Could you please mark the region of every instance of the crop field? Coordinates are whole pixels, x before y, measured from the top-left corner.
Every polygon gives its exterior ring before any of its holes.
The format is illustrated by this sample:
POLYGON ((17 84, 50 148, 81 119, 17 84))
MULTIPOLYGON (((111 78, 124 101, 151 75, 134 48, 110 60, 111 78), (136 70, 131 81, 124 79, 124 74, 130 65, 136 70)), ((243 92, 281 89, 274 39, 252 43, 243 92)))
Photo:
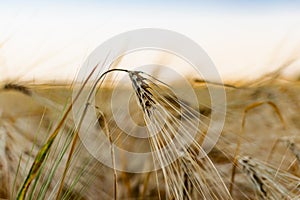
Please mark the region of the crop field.
MULTIPOLYGON (((82 84, 43 84, 2 82, 0 93, 0 199, 160 199, 300 199, 300 122, 300 94, 300 85, 297 80, 289 81, 278 78, 262 78, 252 83, 246 82, 236 82, 223 86, 190 80, 199 105, 193 105, 189 102, 190 96, 175 97, 168 85, 142 73, 128 72, 131 83, 127 86, 115 88, 113 84, 97 85, 95 99, 82 104, 82 109, 92 109, 97 116, 97 120, 87 121, 81 117, 79 121, 88 126, 82 125, 75 120, 76 113, 73 109, 77 99, 73 89, 77 88, 78 94, 85 93, 79 89, 89 86, 82 84), (226 107, 225 121, 219 138, 209 153, 205 153, 202 145, 208 129, 215 124, 222 123, 218 116, 218 106, 212 109, 208 87, 212 90, 226 89, 226 102, 215 102, 226 107), (151 152, 151 156, 144 159, 133 159, 126 154, 119 153, 118 148, 131 152, 151 152), (98 145, 99 134, 103 134, 109 145, 98 145), (144 172, 133 173, 137 169, 144 172), (127 110, 132 121, 128 120, 127 110), (191 137, 191 132, 197 132, 191 137)), ((184 91, 180 83, 174 83, 174 88, 184 91)), ((85 116, 83 111, 79 116, 85 116)))

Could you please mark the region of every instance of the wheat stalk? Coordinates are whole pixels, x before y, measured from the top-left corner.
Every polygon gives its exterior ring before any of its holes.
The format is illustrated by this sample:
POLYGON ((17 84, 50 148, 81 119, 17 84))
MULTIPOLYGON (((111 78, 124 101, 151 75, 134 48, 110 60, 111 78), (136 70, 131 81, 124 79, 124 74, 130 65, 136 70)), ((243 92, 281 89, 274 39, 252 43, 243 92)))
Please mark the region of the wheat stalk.
MULTIPOLYGON (((147 125, 148 131, 150 135, 149 139, 153 153, 153 159, 161 166, 163 171, 168 198, 183 199, 195 199, 193 197, 196 193, 196 198, 211 199, 232 199, 218 172, 206 154, 197 140, 190 133, 196 130, 198 132, 200 122, 196 112, 183 101, 176 98, 170 93, 165 94, 166 89, 162 90, 160 84, 169 89, 169 86, 142 72, 132 71, 129 75, 139 103, 144 114, 144 119, 147 125), (162 151, 168 143, 171 143, 168 150, 162 151), (198 156, 204 157, 198 160, 198 156), (166 166, 166 162, 171 164, 166 166)), ((202 132, 199 136, 205 137, 202 132)))
MULTIPOLYGON (((63 125, 68 115, 72 109, 72 104, 71 104, 66 111, 62 117, 62 118, 46 142, 39 151, 35 158, 34 162, 32 165, 27 177, 26 178, 19 192, 18 191, 17 199, 21 200, 25 198, 29 187, 31 183, 37 175, 52 145, 55 139, 63 125)), ((74 101, 76 101, 85 85, 96 68, 97 67, 95 67, 88 78, 85 81, 85 82, 76 96, 74 101)))
MULTIPOLYGON (((103 73, 94 84, 87 99, 85 109, 90 105, 91 95, 96 88, 98 83, 105 75, 114 71, 120 71, 128 73, 139 104, 144 115, 144 120, 147 126, 150 145, 152 149, 153 160, 156 167, 161 168, 164 176, 165 186, 168 198, 183 199, 192 199, 193 195, 207 199, 232 199, 223 181, 215 167, 204 151, 199 143, 191 133, 195 132, 199 133, 200 127, 206 125, 199 120, 199 113, 187 105, 185 102, 174 97, 170 90, 172 89, 166 84, 145 73, 138 71, 132 71, 121 69, 112 69, 103 73)), ((68 166, 67 162, 62 180, 64 179, 68 166)), ((75 135, 72 146, 76 143, 78 136, 75 135)), ((200 133, 198 137, 205 137, 205 133, 200 133)), ((84 111, 80 121, 82 122, 84 118, 85 113, 84 111)), ((68 161, 72 156, 73 152, 71 149, 68 161)), ((60 187, 62 189, 63 180, 60 187)), ((59 197, 59 191, 57 198, 59 197)))
POLYGON ((260 161, 247 156, 245 157, 240 157, 238 160, 239 164, 242 166, 243 170, 250 178, 255 187, 258 192, 260 198, 264 200, 270 200, 287 199, 285 200, 294 199, 298 199, 300 196, 300 179, 297 177, 285 171, 278 170, 278 169, 270 165, 263 163, 260 161))

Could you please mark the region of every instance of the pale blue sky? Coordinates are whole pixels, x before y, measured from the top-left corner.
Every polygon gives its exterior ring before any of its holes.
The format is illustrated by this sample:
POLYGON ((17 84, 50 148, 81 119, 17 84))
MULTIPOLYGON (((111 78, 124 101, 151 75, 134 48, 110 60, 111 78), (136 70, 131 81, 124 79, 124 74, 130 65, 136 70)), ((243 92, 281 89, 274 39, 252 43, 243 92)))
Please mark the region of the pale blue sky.
POLYGON ((119 1, 115 0, 107 2, 89 0, 85 1, 68 0, 62 1, 55 0, 53 1, 0 1, 0 42, 7 41, 0 49, 0 78, 14 76, 53 78, 72 78, 87 55, 96 47, 109 38, 117 34, 134 29, 149 27, 167 29, 179 32, 189 37, 201 45, 213 60, 219 69, 222 76, 226 78, 240 78, 257 75, 277 67, 296 51, 295 47, 300 46, 300 1, 233 1, 171 1, 167 0, 162 2, 157 0, 151 1, 119 1))
POLYGON ((88 7, 98 8, 105 7, 121 7, 125 9, 129 7, 132 8, 150 7, 154 7, 158 9, 176 9, 181 10, 186 9, 189 11, 205 11, 232 12, 250 13, 263 12, 293 12, 300 11, 300 1, 298 0, 254 0, 251 1, 247 0, 234 0, 220 1, 213 0, 209 1, 205 0, 186 0, 176 1, 166 0, 162 1, 156 0, 149 1, 143 0, 132 0, 126 1, 114 0, 106 1, 88 0, 84 1, 74 0, 65 0, 61 1, 57 0, 47 1, 39 1, 35 0, 28 1, 12 0, 10 1, 1 1, 1 7, 5 5, 11 7, 33 7, 45 9, 48 6, 65 6, 70 8, 79 7, 83 8, 88 7))

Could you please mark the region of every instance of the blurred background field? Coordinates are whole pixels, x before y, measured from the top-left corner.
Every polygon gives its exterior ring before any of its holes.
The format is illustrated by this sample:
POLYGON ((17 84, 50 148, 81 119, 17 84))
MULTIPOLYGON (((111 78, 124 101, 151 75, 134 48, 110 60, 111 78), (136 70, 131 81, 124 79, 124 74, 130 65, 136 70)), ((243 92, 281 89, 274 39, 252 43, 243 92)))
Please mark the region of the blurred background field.
MULTIPOLYGON (((278 139, 291 136, 298 137, 299 129, 299 81, 280 81, 275 79, 259 85, 248 86, 241 82, 239 87, 226 89, 227 103, 227 109, 226 120, 222 134, 216 146, 209 154, 225 182, 229 187, 232 162, 239 138, 241 142, 241 149, 238 155, 247 155, 262 161, 266 161, 276 167, 299 177, 299 165, 294 154, 289 149, 285 143, 280 143, 273 148, 278 139), (246 116, 245 131, 241 135, 242 121, 247 106, 259 102, 273 102, 279 109, 285 123, 285 128, 273 107, 266 103, 247 112, 246 116)), ((38 150, 44 142, 62 114, 65 108, 71 101, 72 88, 68 85, 29 85, 27 89, 31 91, 37 96, 33 98, 15 90, 1 90, 0 96, 1 120, 1 188, 0 193, 2 198, 12 198, 11 194, 15 195, 18 188, 27 174, 32 161, 38 150), (20 155, 22 156, 21 162, 18 166, 20 155)), ((67 179, 64 185, 66 192, 78 176, 78 183, 74 185, 75 190, 69 193, 65 198, 97 199, 98 194, 107 199, 113 198, 113 170, 108 168, 93 158, 80 143, 79 143, 67 179), (85 173, 78 175, 83 168, 85 173), (87 160, 91 161, 86 165, 87 160)), ((144 192, 145 181, 148 174, 132 174, 118 171, 118 195, 119 199, 158 198, 157 188, 153 173, 149 174, 150 178, 148 185, 144 192)), ((52 150, 42 172, 34 195, 38 195, 41 187, 47 188, 45 185, 56 160, 64 148, 65 141, 70 141, 70 137, 74 128, 72 117, 70 116, 52 150)), ((253 184, 240 167, 236 173, 235 185, 233 191, 233 199, 256 199, 257 192, 253 184)), ((194 89, 201 103, 200 112, 204 115, 209 117, 212 112, 209 108, 209 97, 205 85, 194 83, 194 89)), ((96 98, 96 102, 99 102, 99 108, 107 119, 111 118, 110 105, 112 88, 104 88, 96 98)), ((134 151, 136 147, 140 151, 142 141, 144 150, 148 152, 147 141, 138 140, 123 136, 116 139, 115 144, 134 151)), ((45 196, 52 195, 51 190, 55 191, 55 185, 59 182, 67 156, 64 155, 48 186, 52 189, 45 189, 45 196)), ((141 116, 135 118, 137 124, 143 124, 141 116)), ((116 128, 114 123, 109 123, 111 129, 116 128)), ((124 92, 132 92, 131 88, 126 88, 124 92)), ((94 125, 101 126, 101 120, 94 125)), ((159 191, 164 194, 164 186, 159 191)), ((120 97, 120 106, 124 103, 120 97)), ((129 161, 124 160, 124 165, 129 161)))

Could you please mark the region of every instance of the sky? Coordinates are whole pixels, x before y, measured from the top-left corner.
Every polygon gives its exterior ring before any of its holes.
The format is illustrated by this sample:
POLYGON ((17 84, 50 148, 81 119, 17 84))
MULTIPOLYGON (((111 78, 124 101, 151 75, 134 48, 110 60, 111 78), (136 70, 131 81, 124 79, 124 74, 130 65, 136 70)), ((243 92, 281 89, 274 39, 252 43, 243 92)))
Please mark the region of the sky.
MULTIPOLYGON (((113 36, 130 30, 142 28, 161 28, 175 31, 187 36, 199 44, 207 53, 213 61, 224 79, 243 79, 249 77, 255 77, 275 69, 292 57, 297 55, 300 43, 300 1, 244 1, 201 1, 192 0, 182 1, 139 1, 135 0, 127 1, 114 0, 106 2, 93 0, 83 1, 73 0, 53 1, 0 1, 0 80, 14 79, 35 80, 41 79, 54 80, 74 79, 78 70, 88 55, 100 44, 113 36)), ((300 68, 296 64, 286 73, 293 75, 300 72, 300 68)))

